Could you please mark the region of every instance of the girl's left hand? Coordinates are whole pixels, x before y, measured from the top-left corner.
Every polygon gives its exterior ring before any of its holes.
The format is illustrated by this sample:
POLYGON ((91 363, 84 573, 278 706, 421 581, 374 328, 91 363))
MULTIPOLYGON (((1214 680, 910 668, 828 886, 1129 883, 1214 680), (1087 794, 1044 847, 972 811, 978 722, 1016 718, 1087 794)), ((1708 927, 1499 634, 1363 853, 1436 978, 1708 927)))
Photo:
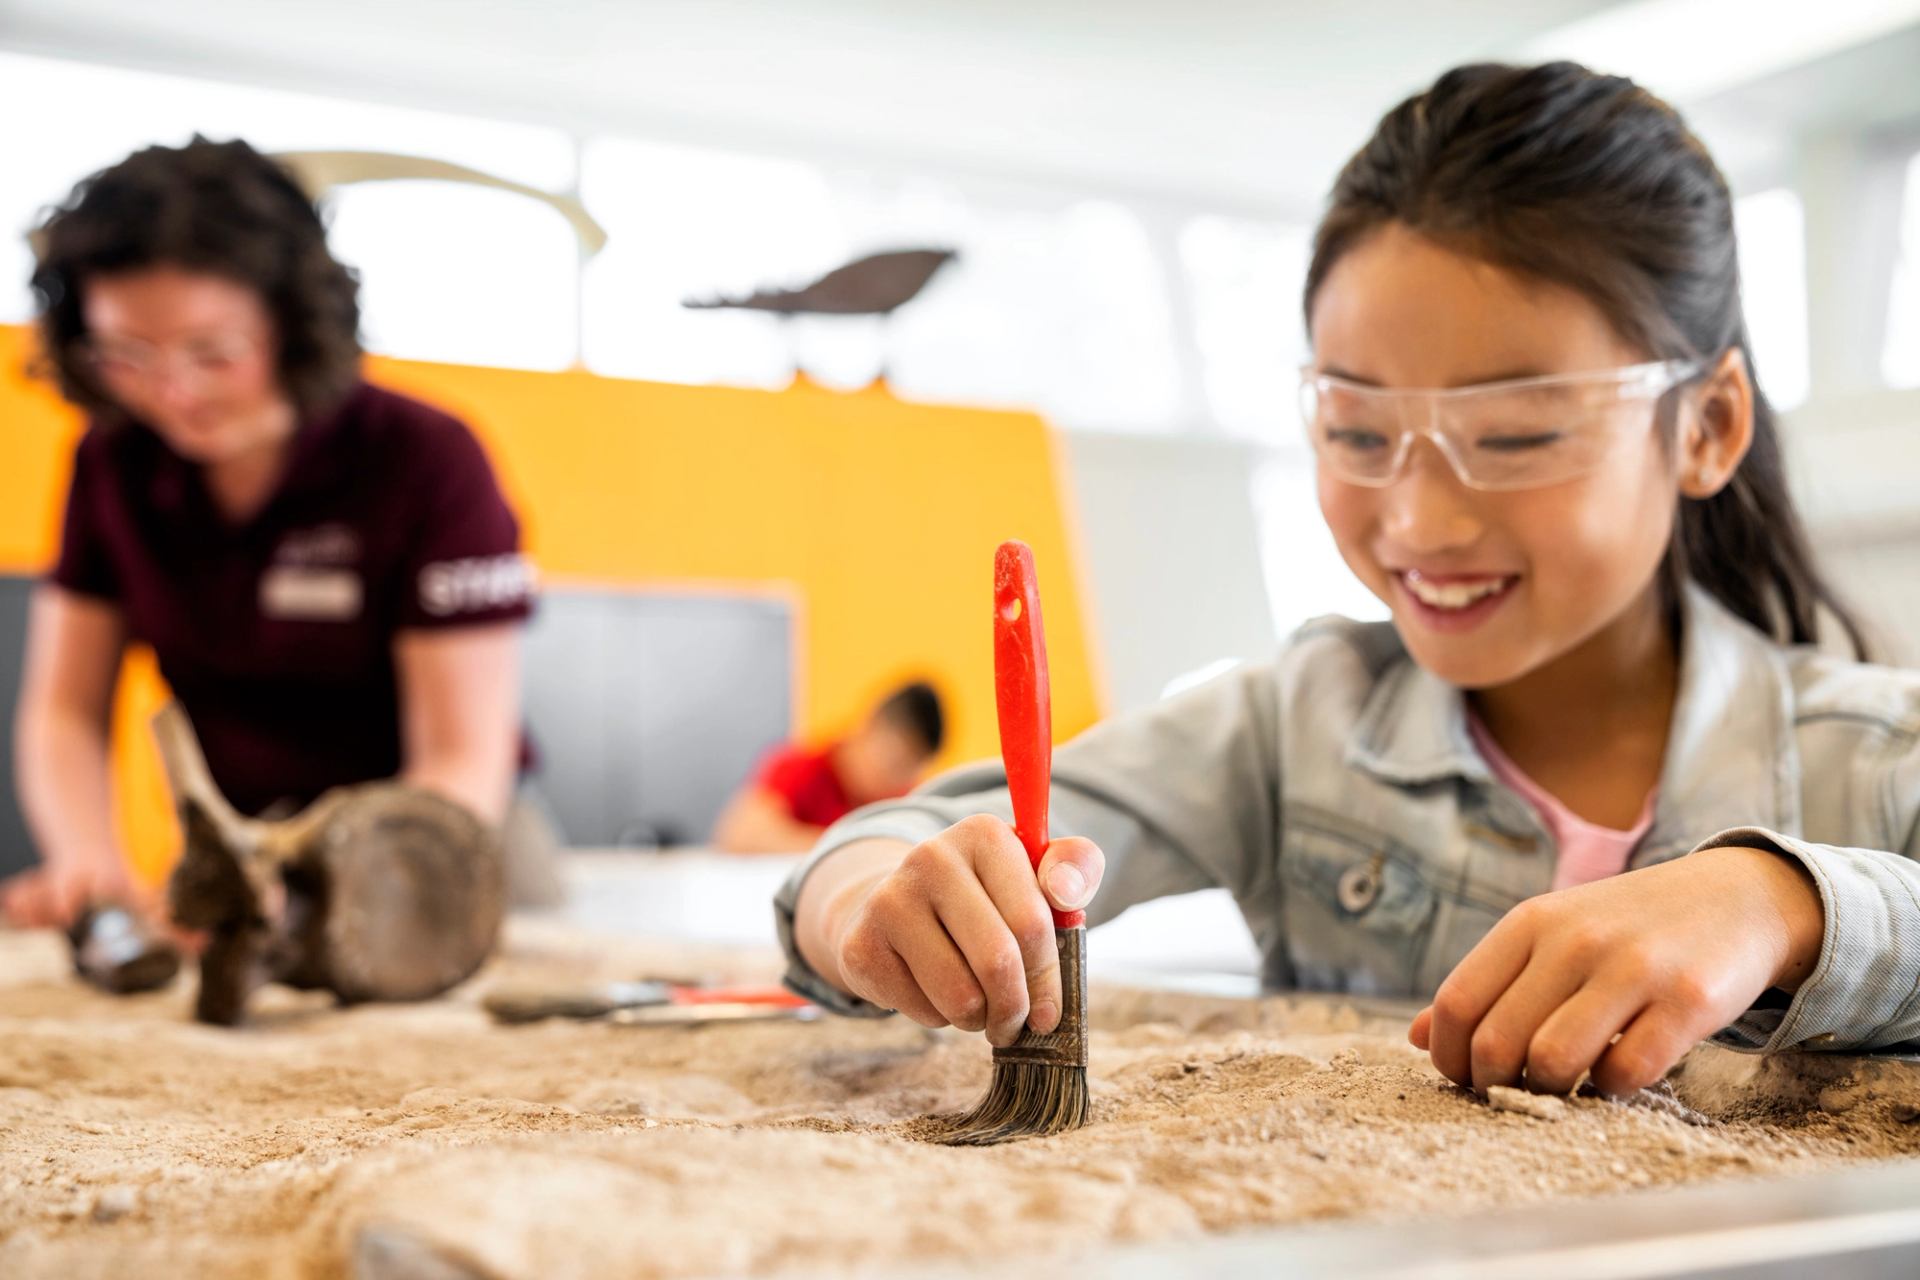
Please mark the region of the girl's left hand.
POLYGON ((1817 886, 1795 858, 1766 850, 1725 846, 1526 901, 1509 912, 1452 972, 1411 1026, 1409 1037, 1449 1079, 1482 1093, 1492 1085, 1523 1085, 1538 1092, 1567 1094, 1589 1070, 1594 1086, 1606 1094, 1623 1095, 1659 1081, 1690 1047, 1738 1019, 1768 988, 1796 989, 1817 962, 1825 920, 1817 886))

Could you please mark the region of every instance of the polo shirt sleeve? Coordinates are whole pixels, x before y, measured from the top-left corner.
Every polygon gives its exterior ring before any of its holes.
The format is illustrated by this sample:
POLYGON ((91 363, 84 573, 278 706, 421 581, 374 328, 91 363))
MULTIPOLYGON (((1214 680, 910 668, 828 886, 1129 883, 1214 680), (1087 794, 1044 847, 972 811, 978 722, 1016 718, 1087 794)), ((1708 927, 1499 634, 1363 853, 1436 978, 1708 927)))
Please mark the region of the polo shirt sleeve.
POLYGON ((102 450, 103 441, 96 431, 85 436, 76 448, 57 558, 47 580, 70 592, 109 601, 119 600, 123 592, 109 549, 109 541, 103 527, 104 505, 113 499, 108 487, 111 479, 102 450))
POLYGON ((507 504, 482 448, 466 427, 450 420, 441 424, 417 455, 418 519, 405 559, 399 615, 401 628, 440 628, 524 620, 533 612, 534 576, 531 564, 521 551, 518 520, 507 504))

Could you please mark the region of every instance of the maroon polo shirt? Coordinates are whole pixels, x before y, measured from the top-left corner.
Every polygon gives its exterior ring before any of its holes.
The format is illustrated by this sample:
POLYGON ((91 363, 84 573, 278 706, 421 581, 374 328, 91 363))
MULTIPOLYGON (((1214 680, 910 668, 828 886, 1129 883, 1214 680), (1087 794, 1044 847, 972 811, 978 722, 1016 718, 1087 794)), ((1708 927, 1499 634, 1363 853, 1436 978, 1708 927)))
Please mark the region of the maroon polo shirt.
POLYGON ((531 573, 520 551, 518 525, 476 440, 463 424, 440 410, 363 383, 336 410, 300 426, 285 479, 262 511, 241 525, 230 524, 215 508, 198 469, 140 425, 92 426, 78 446, 54 584, 119 606, 131 637, 148 644, 201 739, 214 779, 238 809, 253 814, 282 799, 303 805, 330 787, 392 776, 401 766, 400 710, 393 651, 396 633, 525 619, 531 611, 531 573))

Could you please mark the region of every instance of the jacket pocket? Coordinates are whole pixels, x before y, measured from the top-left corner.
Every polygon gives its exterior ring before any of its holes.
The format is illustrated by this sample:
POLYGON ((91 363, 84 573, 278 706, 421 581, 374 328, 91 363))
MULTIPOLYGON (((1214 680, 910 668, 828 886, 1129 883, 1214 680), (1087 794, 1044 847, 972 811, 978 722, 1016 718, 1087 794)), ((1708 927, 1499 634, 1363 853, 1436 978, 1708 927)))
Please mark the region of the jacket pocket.
POLYGON ((1288 956, 1300 988, 1384 996, 1409 996, 1422 993, 1415 976, 1434 921, 1439 898, 1406 851, 1383 839, 1307 819, 1289 819, 1283 830, 1280 871, 1285 888, 1283 918, 1288 956))

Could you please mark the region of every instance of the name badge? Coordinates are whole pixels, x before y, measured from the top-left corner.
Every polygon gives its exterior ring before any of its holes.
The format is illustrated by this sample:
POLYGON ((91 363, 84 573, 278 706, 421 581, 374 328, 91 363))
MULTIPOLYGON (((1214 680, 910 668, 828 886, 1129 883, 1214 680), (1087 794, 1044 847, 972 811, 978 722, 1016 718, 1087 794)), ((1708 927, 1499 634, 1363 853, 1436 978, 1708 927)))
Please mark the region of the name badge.
POLYGON ((352 571, 294 566, 277 566, 268 570, 261 578, 259 600, 261 614, 270 619, 296 621, 347 621, 358 617, 362 611, 363 591, 360 576, 352 571))

